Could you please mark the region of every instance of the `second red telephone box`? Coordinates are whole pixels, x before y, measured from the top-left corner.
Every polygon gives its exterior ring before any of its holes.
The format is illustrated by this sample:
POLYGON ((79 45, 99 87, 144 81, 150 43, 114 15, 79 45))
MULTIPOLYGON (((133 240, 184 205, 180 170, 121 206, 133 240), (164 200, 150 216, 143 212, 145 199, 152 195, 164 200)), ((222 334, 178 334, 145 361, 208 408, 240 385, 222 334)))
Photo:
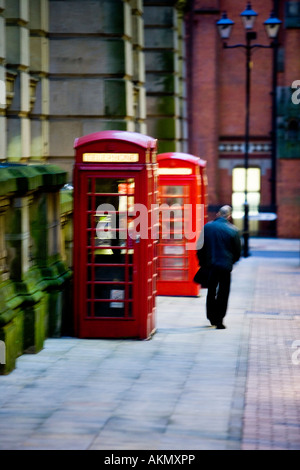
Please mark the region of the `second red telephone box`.
POLYGON ((104 131, 78 138, 75 142, 76 158, 74 173, 74 291, 75 333, 77 337, 96 338, 134 338, 145 339, 155 331, 156 261, 156 240, 152 237, 154 218, 151 213, 157 205, 157 181, 156 140, 144 135, 122 131, 104 131))
POLYGON ((198 264, 196 256, 196 242, 207 217, 206 200, 207 183, 206 174, 206 162, 195 156, 188 154, 175 152, 159 154, 157 158, 159 169, 160 231, 158 249, 158 295, 164 295, 195 296, 199 294, 199 286, 193 282, 193 278, 198 268, 198 264))

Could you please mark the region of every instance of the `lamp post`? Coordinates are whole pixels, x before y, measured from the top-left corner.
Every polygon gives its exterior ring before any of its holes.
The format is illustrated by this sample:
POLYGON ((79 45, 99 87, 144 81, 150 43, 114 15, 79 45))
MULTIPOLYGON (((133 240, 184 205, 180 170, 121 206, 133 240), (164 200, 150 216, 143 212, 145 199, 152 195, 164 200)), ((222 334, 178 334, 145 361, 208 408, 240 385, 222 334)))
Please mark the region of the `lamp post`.
POLYGON ((271 12, 270 18, 265 21, 264 24, 268 38, 272 40, 271 45, 252 44, 252 41, 257 39, 257 33, 253 31, 255 20, 258 15, 252 8, 249 1, 246 8, 240 15, 244 24, 246 35, 246 43, 242 44, 228 45, 226 40, 229 39, 234 22, 227 17, 227 13, 225 11, 220 19, 216 24, 225 49, 244 48, 246 52, 246 107, 245 130, 245 154, 244 158, 245 180, 244 222, 243 233, 244 242, 243 253, 244 257, 249 257, 249 219, 248 186, 247 176, 249 164, 249 141, 250 119, 251 67, 251 53, 254 48, 274 48, 276 39, 278 34, 281 22, 277 17, 276 19, 274 12, 271 12))

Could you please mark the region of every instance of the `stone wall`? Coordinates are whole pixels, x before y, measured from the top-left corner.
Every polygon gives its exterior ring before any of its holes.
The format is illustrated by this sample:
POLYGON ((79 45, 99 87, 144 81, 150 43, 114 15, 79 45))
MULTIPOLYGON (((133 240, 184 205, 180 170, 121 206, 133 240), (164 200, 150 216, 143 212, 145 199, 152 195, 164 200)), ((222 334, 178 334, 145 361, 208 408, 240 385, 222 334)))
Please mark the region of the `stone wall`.
POLYGON ((74 155, 73 145, 75 138, 97 131, 113 129, 150 133, 162 143, 158 151, 187 151, 184 30, 184 21, 180 12, 185 1, 166 0, 155 2, 143 0, 0 0, 0 260, 0 344, 6 347, 6 364, 0 366, 3 374, 13 369, 17 357, 24 352, 40 351, 47 336, 58 336, 62 333, 72 334, 71 278, 73 229, 72 224, 72 189, 61 189, 66 182, 72 182, 74 155), (166 86, 158 85, 163 81, 166 86))
POLYGON ((49 336, 61 336, 65 313, 71 308, 69 299, 70 293, 71 272, 61 255, 61 209, 60 190, 66 181, 66 173, 52 165, 40 165, 0 164, 0 339, 5 345, 6 359, 4 364, 0 365, 0 373, 8 373, 14 368, 17 357, 24 352, 37 352, 42 349, 45 338, 49 336))
POLYGON ((185 62, 185 34, 182 6, 186 2, 171 0, 155 2, 148 0, 0 0, 0 160, 25 163, 48 162, 58 165, 68 172, 68 179, 71 183, 74 158, 73 145, 75 138, 98 131, 115 129, 133 131, 151 135, 160 140, 160 151, 187 151, 186 71, 185 62))
POLYGON ((182 10, 173 7, 177 3, 173 1, 156 1, 148 0, 144 2, 145 42, 146 83, 147 103, 147 133, 159 139, 158 149, 159 153, 175 151, 182 152, 188 152, 187 120, 186 60, 185 27, 182 10))
POLYGON ((69 170, 74 162, 73 143, 76 137, 103 130, 118 129, 146 133, 145 94, 145 80, 143 55, 142 51, 143 43, 142 0, 125 1, 119 0, 75 1, 68 0, 62 1, 49 0, 50 19, 49 26, 50 49, 49 72, 50 94, 50 114, 49 118, 50 134, 50 158, 69 170))

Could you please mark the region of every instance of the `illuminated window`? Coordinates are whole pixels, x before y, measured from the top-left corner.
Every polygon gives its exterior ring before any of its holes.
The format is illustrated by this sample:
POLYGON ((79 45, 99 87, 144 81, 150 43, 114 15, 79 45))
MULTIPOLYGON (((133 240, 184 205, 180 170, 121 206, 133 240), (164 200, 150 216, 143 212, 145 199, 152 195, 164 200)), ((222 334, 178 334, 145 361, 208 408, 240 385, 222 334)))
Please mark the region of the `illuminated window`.
MULTIPOLYGON (((235 168, 232 175, 233 179, 232 186, 233 190, 232 194, 232 198, 233 218, 236 219, 242 218, 244 215, 245 191, 246 181, 246 172, 244 168, 235 168)), ((261 178, 261 170, 258 168, 249 168, 247 171, 247 196, 249 207, 249 215, 253 215, 258 214, 260 202, 261 178)))

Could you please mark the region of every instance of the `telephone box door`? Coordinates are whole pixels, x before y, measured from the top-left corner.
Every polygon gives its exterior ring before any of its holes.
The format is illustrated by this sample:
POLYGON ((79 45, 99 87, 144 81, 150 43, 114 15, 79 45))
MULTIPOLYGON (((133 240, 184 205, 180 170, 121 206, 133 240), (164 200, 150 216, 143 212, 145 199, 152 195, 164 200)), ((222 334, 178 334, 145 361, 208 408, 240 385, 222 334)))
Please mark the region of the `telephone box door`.
POLYGON ((104 131, 81 137, 75 141, 76 159, 74 170, 74 323, 76 336, 88 338, 148 338, 155 330, 156 265, 154 240, 148 236, 154 222, 151 213, 157 199, 157 183, 156 140, 144 135, 122 131, 104 131))
POLYGON ((198 268, 198 262, 196 256, 196 242, 200 234, 201 229, 204 224, 206 215, 206 204, 205 193, 206 189, 205 170, 205 162, 192 155, 173 152, 158 155, 159 173, 159 188, 161 212, 160 234, 158 248, 158 295, 172 295, 195 296, 199 295, 199 286, 193 282, 193 278, 198 268), (167 215, 164 222, 164 211, 167 215))
POLYGON ((80 337, 99 337, 103 336, 120 337, 131 337, 138 336, 139 314, 137 294, 139 290, 140 256, 140 238, 131 236, 133 208, 135 203, 139 201, 139 179, 136 173, 124 173, 119 179, 114 173, 99 176, 99 171, 80 174, 81 212, 80 240, 84 248, 80 250, 81 260, 80 265, 84 272, 80 273, 81 282, 80 291, 80 337))
POLYGON ((165 176, 164 179, 160 179, 159 191, 160 195, 161 213, 160 236, 158 250, 158 295, 197 295, 199 291, 199 287, 191 280, 197 269, 195 250, 196 233, 195 228, 197 224, 195 218, 195 214, 197 214, 197 202, 199 205, 199 198, 197 194, 197 189, 190 181, 181 179, 177 182, 165 176))

